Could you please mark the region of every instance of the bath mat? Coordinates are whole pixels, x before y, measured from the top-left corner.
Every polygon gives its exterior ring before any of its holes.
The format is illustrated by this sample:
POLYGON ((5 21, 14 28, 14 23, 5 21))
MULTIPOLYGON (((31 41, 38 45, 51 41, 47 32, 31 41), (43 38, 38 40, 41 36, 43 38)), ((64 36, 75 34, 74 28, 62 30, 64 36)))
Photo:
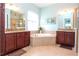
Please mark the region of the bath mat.
POLYGON ((16 51, 15 51, 11 53, 10 53, 7 55, 5 56, 20 56, 25 53, 27 52, 21 49, 16 51))
POLYGON ((67 45, 60 45, 60 47, 72 50, 72 47, 67 45))

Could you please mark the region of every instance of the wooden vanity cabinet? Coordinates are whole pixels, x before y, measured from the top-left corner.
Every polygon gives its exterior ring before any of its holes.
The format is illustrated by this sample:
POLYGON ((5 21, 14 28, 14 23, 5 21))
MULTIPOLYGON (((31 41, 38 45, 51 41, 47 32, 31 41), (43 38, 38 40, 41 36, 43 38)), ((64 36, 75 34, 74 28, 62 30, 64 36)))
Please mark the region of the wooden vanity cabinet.
POLYGON ((58 44, 64 44, 64 32, 60 31, 57 31, 56 42, 58 44))
POLYGON ((28 46, 30 43, 30 31, 26 32, 25 33, 25 37, 24 46, 28 46))
POLYGON ((64 42, 65 40, 64 44, 70 45, 70 41, 72 40, 69 39, 70 35, 68 33, 70 32, 64 32, 65 37, 64 35, 64 42))
POLYGON ((30 43, 30 31, 26 31, 28 32, 22 32, 16 33, 16 44, 17 48, 22 48, 28 46, 30 43))
POLYGON ((74 47, 75 39, 75 32, 71 32, 61 31, 57 31, 56 42, 58 44, 65 45, 69 46, 74 47))
POLYGON ((23 37, 25 37, 25 33, 23 32, 20 32, 16 33, 16 44, 17 48, 23 48, 24 46, 24 42, 25 38, 23 37))
POLYGON ((64 37, 65 41, 65 44, 67 44, 73 47, 74 47, 75 39, 75 32, 65 32, 65 39, 64 37))
POLYGON ((4 41, 5 45, 5 53, 3 54, 6 54, 12 51, 14 51, 18 49, 23 48, 29 45, 30 43, 30 31, 26 32, 16 32, 12 33, 14 32, 10 33, 5 33, 5 43, 4 41))
POLYGON ((5 44, 6 50, 5 48, 6 53, 10 52, 16 49, 16 34, 14 33, 6 33, 5 38, 6 38, 5 43, 5 44))
POLYGON ((5 35, 4 32, 5 34, 4 29, 5 31, 5 4, 4 3, 0 3, 0 55, 3 55, 5 52, 5 42, 4 44, 5 40, 5 36, 4 38, 5 35))

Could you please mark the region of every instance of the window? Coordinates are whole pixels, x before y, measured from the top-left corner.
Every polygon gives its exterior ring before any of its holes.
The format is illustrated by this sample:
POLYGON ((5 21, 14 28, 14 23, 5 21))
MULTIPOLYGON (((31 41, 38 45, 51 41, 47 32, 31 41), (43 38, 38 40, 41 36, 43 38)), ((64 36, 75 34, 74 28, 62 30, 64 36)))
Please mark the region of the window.
POLYGON ((39 20, 38 14, 32 11, 28 11, 27 17, 28 21, 28 30, 32 31, 33 30, 38 30, 38 26, 39 20))

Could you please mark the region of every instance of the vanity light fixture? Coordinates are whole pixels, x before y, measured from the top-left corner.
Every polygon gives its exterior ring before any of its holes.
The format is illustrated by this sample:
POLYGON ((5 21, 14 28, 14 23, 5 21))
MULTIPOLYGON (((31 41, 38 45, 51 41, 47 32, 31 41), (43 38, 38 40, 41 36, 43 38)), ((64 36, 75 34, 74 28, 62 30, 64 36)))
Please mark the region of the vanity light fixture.
POLYGON ((10 4, 6 3, 5 6, 6 9, 9 9, 15 11, 22 13, 20 9, 16 6, 14 4, 10 4))

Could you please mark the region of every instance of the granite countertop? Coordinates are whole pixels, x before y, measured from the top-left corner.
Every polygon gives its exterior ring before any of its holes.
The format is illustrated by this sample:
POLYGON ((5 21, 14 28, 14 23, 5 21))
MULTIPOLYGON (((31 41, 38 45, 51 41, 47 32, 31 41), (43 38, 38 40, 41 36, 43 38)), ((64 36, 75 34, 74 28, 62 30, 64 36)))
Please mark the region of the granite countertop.
POLYGON ((4 33, 11 33, 22 32, 28 32, 25 30, 19 30, 17 31, 7 31, 4 33))
POLYGON ((62 31, 71 32, 75 32, 75 30, 73 29, 60 29, 57 31, 62 31))

